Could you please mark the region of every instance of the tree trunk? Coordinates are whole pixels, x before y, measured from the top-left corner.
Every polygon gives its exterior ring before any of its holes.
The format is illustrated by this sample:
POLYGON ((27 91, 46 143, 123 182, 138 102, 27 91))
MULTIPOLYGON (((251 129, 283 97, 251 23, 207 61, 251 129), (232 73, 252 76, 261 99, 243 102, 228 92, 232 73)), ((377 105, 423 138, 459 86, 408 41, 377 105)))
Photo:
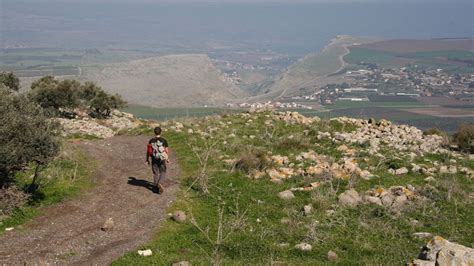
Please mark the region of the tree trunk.
POLYGON ((37 186, 36 184, 37 178, 39 174, 40 170, 40 166, 41 166, 40 164, 36 162, 35 170, 32 182, 29 186, 28 189, 29 192, 32 192, 36 190, 37 186))

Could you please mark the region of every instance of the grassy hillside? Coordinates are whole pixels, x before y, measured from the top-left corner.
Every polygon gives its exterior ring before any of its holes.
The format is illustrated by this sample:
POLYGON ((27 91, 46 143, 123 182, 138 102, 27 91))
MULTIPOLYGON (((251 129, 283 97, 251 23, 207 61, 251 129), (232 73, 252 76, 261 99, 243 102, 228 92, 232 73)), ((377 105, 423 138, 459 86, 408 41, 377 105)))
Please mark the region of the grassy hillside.
POLYGON ((319 53, 310 54, 300 60, 288 68, 288 70, 279 77, 276 78, 274 83, 269 88, 269 94, 276 96, 282 96, 290 94, 301 88, 317 86, 321 86, 328 83, 332 83, 341 82, 340 76, 335 75, 331 75, 341 70, 345 65, 342 59, 344 55, 348 53, 348 50, 344 47, 357 42, 361 42, 363 40, 347 36, 338 36, 324 49, 319 53))
MULTIPOLYGON (((180 261, 190 261, 194 266, 219 262, 225 265, 272 264, 278 262, 291 265, 318 265, 327 263, 385 265, 401 265, 415 257, 426 240, 415 236, 415 232, 428 232, 468 246, 474 242, 473 236, 470 232, 474 218, 471 194, 474 189, 474 184, 463 171, 473 171, 474 163, 465 156, 451 153, 439 153, 434 150, 414 150, 414 155, 407 151, 398 150, 403 146, 389 147, 381 142, 377 152, 370 151, 374 144, 348 142, 354 137, 348 137, 343 141, 335 139, 372 126, 351 120, 309 120, 296 114, 257 113, 253 114, 234 114, 195 120, 185 120, 183 130, 167 130, 164 135, 177 155, 182 169, 180 178, 182 190, 171 212, 182 209, 188 217, 185 222, 166 221, 158 231, 153 241, 141 247, 151 249, 154 255, 142 258, 135 252, 130 252, 112 265, 167 265, 180 261), (393 190, 392 186, 400 186, 403 203, 396 206, 371 204, 366 201, 350 208, 341 201, 341 194, 352 188, 365 197, 393 190), (303 251, 294 246, 305 242, 313 247, 311 251, 303 251), (278 193, 291 189, 294 197, 284 200, 278 193), (328 261, 328 251, 336 252, 338 260, 328 261), (456 166, 456 173, 443 170, 444 166, 456 166), (407 167, 407 173, 396 174, 392 171, 407 167), (414 165, 433 172, 418 171, 414 165), (373 177, 367 176, 360 171, 372 172, 373 177), (356 165, 355 172, 351 172, 351 163, 356 165)), ((421 143, 431 143, 437 137, 424 137, 418 132, 421 143)), ((175 127, 174 123, 167 123, 166 128, 175 127)), ((135 130, 136 134, 152 132, 135 130)))
POLYGON ((97 66, 99 69, 84 69, 85 79, 95 81, 109 91, 121 94, 127 100, 131 103, 157 107, 202 107, 206 105, 221 105, 243 95, 241 91, 231 83, 226 81, 218 70, 214 66, 207 55, 197 54, 184 54, 182 55, 171 55, 144 59, 121 63, 97 66))

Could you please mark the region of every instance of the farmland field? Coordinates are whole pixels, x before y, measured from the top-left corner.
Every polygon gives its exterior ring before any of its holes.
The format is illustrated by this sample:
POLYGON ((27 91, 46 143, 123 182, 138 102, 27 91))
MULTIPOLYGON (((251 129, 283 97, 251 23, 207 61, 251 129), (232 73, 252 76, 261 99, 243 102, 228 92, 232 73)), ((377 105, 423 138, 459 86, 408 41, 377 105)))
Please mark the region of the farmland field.
POLYGON ((238 112, 239 110, 219 108, 156 108, 144 106, 135 105, 131 105, 127 107, 120 110, 126 112, 133 114, 136 118, 155 120, 162 121, 185 117, 202 117, 210 115, 222 114, 232 112, 238 112))
POLYGON ((413 40, 397 40, 378 42, 353 46, 349 47, 350 53, 343 58, 349 64, 369 63, 378 64, 384 67, 401 67, 410 64, 415 64, 422 68, 433 69, 441 68, 448 72, 474 73, 474 49, 472 45, 473 41, 471 40, 452 40, 448 41, 434 40, 425 40, 421 41, 413 40))

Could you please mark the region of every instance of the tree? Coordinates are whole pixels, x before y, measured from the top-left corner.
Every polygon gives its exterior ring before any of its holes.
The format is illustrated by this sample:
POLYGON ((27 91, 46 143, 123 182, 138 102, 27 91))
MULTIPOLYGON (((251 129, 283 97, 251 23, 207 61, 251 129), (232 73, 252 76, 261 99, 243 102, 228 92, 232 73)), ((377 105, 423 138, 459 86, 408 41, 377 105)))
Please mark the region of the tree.
POLYGON ((466 124, 463 124, 459 125, 458 130, 453 136, 454 141, 458 146, 461 151, 474 153, 474 126, 472 125, 466 124))
POLYGON ((55 122, 49 120, 44 111, 39 105, 31 101, 23 95, 14 95, 5 90, 0 88, 0 186, 5 186, 12 182, 16 172, 21 170, 29 164, 34 163, 36 167, 32 183, 30 188, 34 188, 35 184, 40 168, 50 162, 55 155, 59 152, 60 142, 59 136, 60 134, 59 125, 55 122))
POLYGON ((99 118, 106 118, 110 116, 112 109, 116 109, 125 106, 126 103, 119 94, 110 95, 101 89, 97 94, 90 102, 90 109, 92 109, 91 116, 99 118))
POLYGON ((42 107, 46 109, 53 109, 57 111, 62 111, 59 109, 73 109, 79 105, 79 100, 78 95, 81 84, 75 80, 66 80, 59 82, 46 76, 42 80, 38 80, 32 87, 32 91, 30 93, 30 97, 33 101, 37 103, 42 107))
POLYGON ((49 75, 47 75, 37 80, 33 81, 31 85, 31 89, 34 90, 37 88, 51 87, 55 86, 54 87, 58 85, 59 81, 54 78, 53 76, 49 75))
POLYGON ((0 84, 2 84, 6 86, 8 88, 12 90, 17 91, 20 89, 20 85, 18 77, 17 77, 11 72, 0 72, 0 84))

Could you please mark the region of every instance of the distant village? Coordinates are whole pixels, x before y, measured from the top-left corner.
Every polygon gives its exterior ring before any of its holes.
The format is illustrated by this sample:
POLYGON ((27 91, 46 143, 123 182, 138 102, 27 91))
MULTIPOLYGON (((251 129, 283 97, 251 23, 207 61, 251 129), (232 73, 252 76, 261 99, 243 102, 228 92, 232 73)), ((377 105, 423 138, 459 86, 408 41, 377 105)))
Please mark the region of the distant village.
POLYGON ((454 98, 465 101, 474 101, 474 74, 467 73, 465 74, 451 74, 443 69, 429 70, 418 68, 417 66, 405 67, 395 69, 391 68, 381 68, 371 64, 367 64, 366 69, 352 70, 347 71, 343 74, 344 82, 337 84, 328 84, 322 87, 306 88, 302 88, 303 94, 299 96, 295 96, 277 101, 271 101, 260 103, 245 103, 235 104, 229 103, 227 107, 254 108, 297 109, 313 109, 314 103, 325 105, 329 105, 333 104, 337 101, 350 101, 357 102, 370 101, 370 98, 411 97, 427 97, 442 96, 454 98))
POLYGON ((317 101, 322 104, 332 104, 336 101, 369 101, 368 96, 374 95, 383 96, 404 96, 419 97, 446 96, 456 98, 462 100, 472 100, 474 95, 474 74, 450 74, 442 69, 430 70, 422 70, 415 67, 404 67, 397 69, 388 69, 382 68, 370 67, 367 69, 363 69, 351 71, 347 71, 344 75, 345 82, 338 84, 329 84, 301 97, 302 99, 317 101))

